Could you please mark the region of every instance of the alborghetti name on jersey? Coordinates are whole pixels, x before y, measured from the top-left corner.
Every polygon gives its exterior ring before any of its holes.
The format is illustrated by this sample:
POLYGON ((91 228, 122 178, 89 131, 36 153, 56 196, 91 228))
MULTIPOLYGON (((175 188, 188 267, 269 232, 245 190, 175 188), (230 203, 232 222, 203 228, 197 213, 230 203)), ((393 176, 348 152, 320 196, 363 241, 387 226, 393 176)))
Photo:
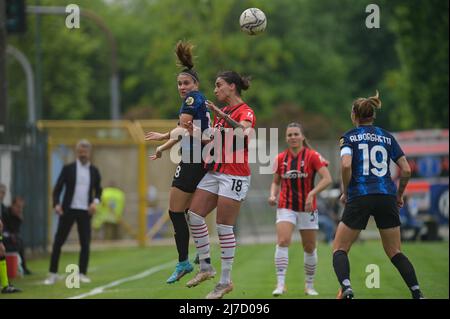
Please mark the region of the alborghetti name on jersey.
POLYGON ((349 138, 351 142, 370 141, 374 142, 378 142, 390 145, 391 145, 392 142, 390 137, 384 136, 372 133, 364 133, 360 134, 350 135, 349 138))

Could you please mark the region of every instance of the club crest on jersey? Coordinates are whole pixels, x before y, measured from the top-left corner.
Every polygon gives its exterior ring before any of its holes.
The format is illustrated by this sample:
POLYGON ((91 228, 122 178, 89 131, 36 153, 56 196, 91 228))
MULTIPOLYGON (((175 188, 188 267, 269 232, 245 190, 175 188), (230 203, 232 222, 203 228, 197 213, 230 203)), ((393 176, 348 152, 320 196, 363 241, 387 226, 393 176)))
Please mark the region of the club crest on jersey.
POLYGON ((295 170, 291 170, 284 173, 282 177, 288 179, 306 178, 308 177, 308 173, 302 172, 295 170))
POLYGON ((191 106, 194 104, 194 98, 190 96, 191 97, 188 97, 185 101, 186 105, 191 106))

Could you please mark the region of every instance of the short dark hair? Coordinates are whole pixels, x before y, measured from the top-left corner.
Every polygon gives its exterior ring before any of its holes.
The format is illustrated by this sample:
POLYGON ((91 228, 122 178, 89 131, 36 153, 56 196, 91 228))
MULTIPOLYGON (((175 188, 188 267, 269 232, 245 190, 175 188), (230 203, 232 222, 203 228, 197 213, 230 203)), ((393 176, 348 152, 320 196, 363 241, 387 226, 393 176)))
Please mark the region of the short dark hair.
POLYGON ((16 204, 16 203, 20 202, 24 203, 25 201, 25 199, 21 196, 14 196, 11 203, 12 203, 12 205, 16 204))
POLYGON ((229 84, 235 84, 237 93, 240 95, 242 90, 247 90, 250 86, 251 77, 247 76, 242 76, 238 73, 234 71, 223 71, 223 72, 218 73, 217 78, 221 78, 229 84))

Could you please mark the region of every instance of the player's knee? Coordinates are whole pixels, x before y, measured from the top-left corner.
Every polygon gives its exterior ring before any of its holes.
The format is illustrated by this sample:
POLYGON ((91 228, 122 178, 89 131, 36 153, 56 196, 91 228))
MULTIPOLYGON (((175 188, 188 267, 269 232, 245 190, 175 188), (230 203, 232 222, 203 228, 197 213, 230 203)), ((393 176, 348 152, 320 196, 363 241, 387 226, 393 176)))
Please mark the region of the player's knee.
POLYGON ((289 247, 291 240, 288 238, 279 238, 277 244, 279 245, 277 246, 284 247, 289 247))
POLYGON ((309 254, 312 254, 314 251, 316 247, 315 243, 304 243, 303 246, 305 252, 309 254))

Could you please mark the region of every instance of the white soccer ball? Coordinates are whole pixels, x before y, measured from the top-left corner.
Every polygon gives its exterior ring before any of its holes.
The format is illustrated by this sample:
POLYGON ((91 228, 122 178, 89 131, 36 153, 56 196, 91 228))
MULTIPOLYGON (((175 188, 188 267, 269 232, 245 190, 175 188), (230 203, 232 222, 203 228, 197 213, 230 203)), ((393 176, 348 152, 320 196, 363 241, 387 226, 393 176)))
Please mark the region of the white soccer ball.
POLYGON ((267 25, 267 20, 264 12, 257 8, 249 8, 242 12, 239 21, 241 30, 245 32, 250 35, 256 35, 264 31, 267 25))

